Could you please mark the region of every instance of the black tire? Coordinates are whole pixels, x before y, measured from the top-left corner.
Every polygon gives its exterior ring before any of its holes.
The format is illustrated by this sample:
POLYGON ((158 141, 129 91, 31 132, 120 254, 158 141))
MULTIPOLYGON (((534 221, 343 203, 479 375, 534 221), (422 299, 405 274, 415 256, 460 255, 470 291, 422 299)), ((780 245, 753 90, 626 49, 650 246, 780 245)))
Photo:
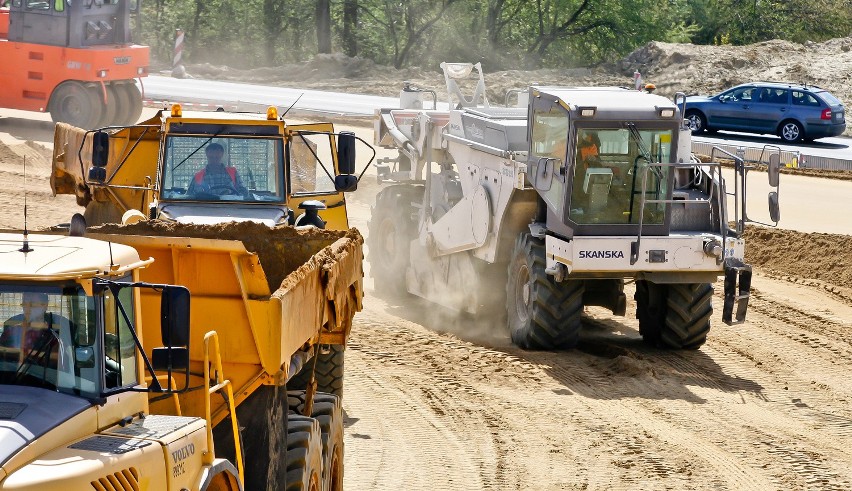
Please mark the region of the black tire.
POLYGON ((667 291, 665 285, 660 285, 643 280, 637 280, 635 284, 636 288, 634 296, 637 305, 636 312, 636 316, 639 322, 639 331, 644 342, 653 346, 659 346, 661 330, 665 325, 666 305, 666 295, 667 291))
POLYGON ((113 124, 119 126, 130 124, 129 121, 133 118, 134 104, 131 100, 131 93, 123 86, 126 84, 114 84, 113 86, 117 110, 115 119, 113 120, 113 124))
POLYGON ((424 188, 414 186, 398 185, 385 188, 377 196, 368 227, 368 260, 370 264, 370 274, 374 279, 374 289, 379 292, 395 293, 406 291, 405 275, 410 262, 409 242, 414 239, 416 234, 415 209, 411 202, 420 202, 423 197, 424 188))
POLYGON ((713 286, 707 283, 659 285, 645 281, 637 281, 636 286, 637 316, 640 326, 640 333, 646 342, 661 348, 682 349, 697 349, 705 343, 710 329, 710 318, 712 314, 712 304, 713 286))
POLYGON ((128 119, 125 119, 123 124, 128 125, 132 125, 137 123, 141 116, 143 107, 142 96, 141 92, 134 83, 128 83, 118 86, 122 87, 126 94, 126 99, 129 104, 126 115, 128 119))
POLYGON ((690 129, 693 135, 697 135, 707 130, 707 121, 705 116, 700 111, 692 109, 694 110, 687 110, 685 114, 685 118, 687 125, 690 129))
POLYGON ((779 125, 778 134, 785 142, 790 143, 797 142, 805 138, 805 133, 801 124, 794 120, 785 120, 779 125))
POLYGON ((576 346, 581 325, 580 319, 583 309, 583 282, 571 280, 556 283, 545 271, 545 252, 543 242, 526 233, 518 237, 508 271, 507 294, 507 315, 512 341, 518 346, 525 349, 566 349, 576 346))
MULTIPOLYGON (((322 443, 320 425, 316 419, 291 413, 288 415, 287 426, 286 483, 285 491, 321 491, 322 479, 322 443)), ((246 485, 245 489, 259 489, 246 485)), ((281 489, 277 485, 274 489, 281 489)))
POLYGON ((48 107, 54 122, 64 122, 83 129, 91 129, 97 126, 101 119, 104 105, 102 100, 98 97, 95 91, 76 81, 66 81, 59 85, 52 94, 48 107))
POLYGON ((323 453, 322 458, 323 465, 322 480, 322 489, 328 491, 342 491, 343 487, 344 464, 343 419, 342 407, 339 398, 331 394, 315 393, 311 415, 304 415, 305 391, 288 391, 288 404, 291 412, 295 412, 303 416, 310 416, 319 422, 322 438, 323 453))
MULTIPOLYGON (((321 349, 316 362, 315 377, 317 384, 317 392, 332 394, 342 399, 343 395, 344 369, 345 347, 341 345, 329 345, 327 351, 321 349)), ((314 360, 309 360, 301 370, 288 381, 288 388, 294 390, 306 390, 314 360)))
MULTIPOLYGON (((97 126, 102 127, 110 126, 116 124, 119 113, 118 103, 119 101, 117 93, 119 89, 112 85, 106 85, 106 103, 100 120, 97 126)), ((97 87, 96 91, 99 95, 101 93, 101 89, 97 87)))
MULTIPOLYGON (((240 427, 243 455, 245 475, 245 489, 276 491, 281 488, 281 483, 288 482, 290 471, 289 465, 285 466, 285 449, 289 448, 288 432, 287 395, 283 386, 261 386, 237 407, 236 412, 240 427)), ((230 418, 227 418, 214 427, 214 449, 217 457, 224 456, 236 465, 234 442, 230 418)), ((289 462, 289 449, 286 458, 289 462)))

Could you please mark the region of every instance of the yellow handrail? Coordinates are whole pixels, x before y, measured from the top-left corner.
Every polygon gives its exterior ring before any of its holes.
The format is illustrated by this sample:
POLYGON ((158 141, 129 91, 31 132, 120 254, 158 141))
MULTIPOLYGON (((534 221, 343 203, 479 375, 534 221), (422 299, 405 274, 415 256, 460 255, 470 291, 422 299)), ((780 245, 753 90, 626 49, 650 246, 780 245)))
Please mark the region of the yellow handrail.
POLYGON ((204 465, 212 465, 215 456, 213 436, 213 426, 211 416, 211 395, 225 388, 228 404, 228 409, 231 414, 231 418, 235 449, 235 455, 240 482, 244 485, 244 473, 242 452, 232 386, 230 380, 224 379, 223 371, 219 347, 218 335, 215 330, 205 333, 204 340, 204 382, 206 391, 205 400, 205 413, 207 424, 207 435, 208 451, 204 456, 204 465), (214 343, 214 364, 215 386, 210 386, 210 340, 214 343))

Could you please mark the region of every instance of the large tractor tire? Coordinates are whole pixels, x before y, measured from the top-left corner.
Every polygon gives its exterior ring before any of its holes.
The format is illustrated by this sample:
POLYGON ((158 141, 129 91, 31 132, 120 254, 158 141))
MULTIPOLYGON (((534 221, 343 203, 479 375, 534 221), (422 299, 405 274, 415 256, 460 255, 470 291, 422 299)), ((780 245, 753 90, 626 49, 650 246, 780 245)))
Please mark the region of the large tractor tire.
POLYGON ((569 280, 558 283, 545 273, 545 251, 543 242, 526 233, 517 238, 512 260, 509 265, 507 288, 507 313, 512 341, 523 349, 568 349, 577 345, 581 325, 583 289, 583 281, 569 280))
POLYGON ((64 122, 80 128, 91 129, 97 126, 101 119, 104 109, 104 105, 102 100, 94 89, 76 81, 66 81, 61 84, 53 91, 48 108, 54 122, 64 122))
MULTIPOLYGON (((245 489, 277 491, 282 488, 281 483, 290 483, 289 447, 290 443, 288 434, 291 430, 288 426, 287 395, 283 386, 261 386, 237 407, 237 416, 241 431, 242 450, 245 474, 245 489), (287 453, 287 465, 285 465, 285 448, 287 453)), ((222 456, 230 460, 236 467, 234 440, 230 418, 226 418, 214 428, 214 449, 217 457, 222 456)))
MULTIPOLYGON (((315 378, 317 385, 317 392, 332 394, 342 399, 343 393, 345 347, 341 345, 329 345, 327 350, 320 350, 316 361, 315 378)), ((313 366, 313 360, 309 360, 301 370, 287 382, 288 388, 294 390, 305 390, 310 379, 310 371, 313 366)))
POLYGON ((315 393, 311 415, 304 414, 305 404, 305 391, 288 391, 288 404, 291 412, 295 412, 303 416, 310 416, 319 422, 321 432, 323 449, 322 458, 323 465, 322 480, 322 490, 327 491, 342 491, 343 487, 344 464, 343 459, 344 452, 343 431, 344 433, 342 407, 339 398, 331 394, 315 393))
POLYGON ((712 302, 713 288, 711 284, 705 283, 661 285, 641 280, 636 282, 637 317, 640 325, 640 333, 646 343, 659 347, 675 349, 697 349, 704 344, 710 329, 710 318, 712 314, 712 302))
POLYGON ((370 274, 373 278, 376 291, 386 293, 406 292, 405 276, 410 260, 409 242, 416 237, 416 209, 411 203, 422 201, 424 188, 415 186, 397 185, 385 188, 377 196, 368 227, 369 233, 367 242, 368 248, 368 260, 370 264, 370 274))
MULTIPOLYGON (((316 419, 291 413, 288 415, 287 428, 286 481, 285 491, 322 491, 322 443, 320 425, 316 419)), ((258 489, 247 485, 245 489, 258 489)), ((277 485, 275 489, 281 489, 277 485)))

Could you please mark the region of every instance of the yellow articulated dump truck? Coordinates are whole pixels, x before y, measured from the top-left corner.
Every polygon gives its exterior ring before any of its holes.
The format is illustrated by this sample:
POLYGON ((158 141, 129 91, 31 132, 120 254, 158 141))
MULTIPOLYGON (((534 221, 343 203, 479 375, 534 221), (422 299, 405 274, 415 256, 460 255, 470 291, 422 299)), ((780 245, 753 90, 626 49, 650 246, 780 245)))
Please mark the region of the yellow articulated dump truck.
POLYGON ((324 344, 343 344, 361 300, 362 240, 357 231, 275 228, 256 223, 200 225, 153 221, 85 229, 72 220, 70 235, 0 233, 0 438, 0 490, 283 490, 341 490, 343 474, 343 425, 340 398, 316 391, 312 376, 302 391, 290 387, 295 375, 314 364, 324 344))
MULTIPOLYGON (((60 123, 56 125, 51 183, 54 194, 74 194, 79 205, 87 207, 84 215, 89 226, 151 220, 168 223, 206 225, 251 221, 273 227, 313 227, 344 231, 349 228, 344 193, 357 189, 358 179, 355 175, 355 147, 359 141, 375 155, 371 146, 350 132, 336 132, 330 123, 287 124, 273 106, 264 114, 230 113, 221 111, 185 112, 176 103, 169 111, 161 110, 154 117, 137 125, 90 131, 60 123)), ((305 389, 310 378, 316 378, 317 390, 342 396, 344 339, 339 333, 324 336, 322 349, 308 371, 296 375, 290 386, 305 389)), ((241 240, 246 237, 230 234, 232 239, 241 240)))

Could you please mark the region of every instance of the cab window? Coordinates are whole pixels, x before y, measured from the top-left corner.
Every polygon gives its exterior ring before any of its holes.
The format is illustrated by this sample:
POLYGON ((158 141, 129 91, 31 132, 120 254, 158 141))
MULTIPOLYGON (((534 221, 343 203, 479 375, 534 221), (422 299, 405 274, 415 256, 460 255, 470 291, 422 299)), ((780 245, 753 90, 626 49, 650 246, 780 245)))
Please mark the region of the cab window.
MULTIPOLYGON (((672 129, 638 129, 634 132, 629 129, 600 128, 580 128, 577 132, 577 148, 570 202, 569 218, 577 224, 639 224, 642 199, 651 200, 665 199, 667 194, 669 167, 654 166, 655 163, 670 163, 672 151, 672 129)), ((664 221, 665 203, 646 203, 642 220, 646 224, 660 224, 664 221)))
POLYGON ((335 171, 333 156, 332 136, 327 134, 310 134, 301 132, 295 134, 289 145, 291 190, 293 194, 306 193, 335 193, 334 177, 335 171))
POLYGON ((116 297, 110 289, 105 289, 103 294, 104 316, 104 347, 106 358, 106 389, 130 386, 138 384, 137 370, 135 353, 136 347, 130 325, 127 320, 134 321, 133 295, 133 288, 121 288, 116 297))
POLYGON ((541 162, 544 166, 544 159, 551 159, 553 169, 550 189, 543 192, 543 198, 555 209, 561 209, 564 197, 564 177, 567 161, 569 117, 567 112, 558 105, 554 104, 547 107, 537 107, 533 109, 533 123, 531 135, 531 144, 532 162, 541 162))

